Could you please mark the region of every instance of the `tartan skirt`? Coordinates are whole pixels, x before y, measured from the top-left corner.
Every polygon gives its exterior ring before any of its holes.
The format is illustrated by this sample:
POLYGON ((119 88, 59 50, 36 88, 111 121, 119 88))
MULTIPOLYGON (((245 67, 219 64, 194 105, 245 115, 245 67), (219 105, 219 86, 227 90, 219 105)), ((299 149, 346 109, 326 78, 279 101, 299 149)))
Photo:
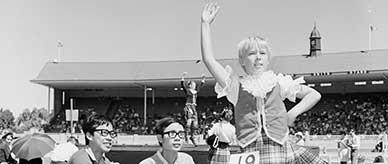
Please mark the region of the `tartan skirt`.
POLYGON ((279 145, 281 144, 272 141, 263 131, 261 136, 255 141, 247 146, 243 148, 241 148, 242 152, 248 152, 259 151, 259 155, 260 159, 259 163, 262 164, 327 164, 329 163, 321 159, 317 153, 313 153, 310 149, 300 146, 298 146, 287 141, 284 145, 279 145))
POLYGON ((219 148, 213 149, 215 148, 210 148, 209 153, 209 158, 210 164, 229 164, 230 160, 230 152, 229 147, 225 148, 219 148))

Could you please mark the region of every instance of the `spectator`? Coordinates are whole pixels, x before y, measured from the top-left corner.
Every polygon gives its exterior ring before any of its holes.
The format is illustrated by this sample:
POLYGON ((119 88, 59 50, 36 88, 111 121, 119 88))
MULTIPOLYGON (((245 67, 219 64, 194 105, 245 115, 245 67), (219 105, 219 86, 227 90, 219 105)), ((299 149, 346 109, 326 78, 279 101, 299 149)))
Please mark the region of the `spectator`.
POLYGON ((158 150, 155 154, 148 158, 140 162, 140 164, 160 164, 164 163, 185 164, 195 164, 191 156, 185 153, 178 151, 181 149, 186 133, 184 130, 183 126, 174 119, 170 117, 167 117, 162 119, 157 122, 156 127, 157 138, 160 146, 161 146, 161 150, 158 150))
POLYGON ((73 154, 69 161, 70 164, 89 164, 102 163, 109 164, 112 162, 104 155, 112 149, 113 140, 117 137, 117 133, 114 130, 111 120, 107 118, 103 115, 96 114, 89 117, 87 121, 83 126, 83 131, 85 135, 86 148, 80 150, 73 154))
POLYGON ((351 158, 352 164, 356 164, 358 163, 358 159, 360 144, 361 144, 360 137, 356 135, 355 131, 354 130, 353 128, 350 132, 350 142, 351 154, 351 158))
POLYGON ((210 136, 215 135, 217 139, 210 144, 209 157, 210 163, 213 164, 229 164, 230 160, 230 154, 229 145, 235 142, 236 140, 236 130, 234 126, 230 124, 230 122, 233 118, 233 114, 232 110, 226 108, 222 111, 220 121, 214 124, 212 128, 209 130, 208 135, 210 136))
POLYGON ((73 154, 79 150, 77 146, 79 145, 78 138, 77 140, 74 136, 70 136, 67 141, 68 142, 57 145, 48 157, 51 159, 51 164, 67 164, 70 158, 73 154))
POLYGON ((11 147, 11 143, 13 139, 13 133, 9 132, 4 135, 3 135, 1 139, 2 141, 0 145, 0 163, 3 164, 16 164, 17 162, 12 156, 11 147))
POLYGON ((339 142, 338 143, 338 152, 340 163, 341 164, 347 164, 347 163, 350 159, 350 153, 349 140, 348 136, 347 136, 345 131, 342 131, 341 133, 341 137, 339 142))

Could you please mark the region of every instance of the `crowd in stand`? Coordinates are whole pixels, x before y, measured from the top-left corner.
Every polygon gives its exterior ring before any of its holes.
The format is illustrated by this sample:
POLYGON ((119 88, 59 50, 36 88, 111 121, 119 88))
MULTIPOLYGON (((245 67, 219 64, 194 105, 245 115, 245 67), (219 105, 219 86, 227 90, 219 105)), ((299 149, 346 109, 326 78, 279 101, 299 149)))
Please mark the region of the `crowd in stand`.
POLYGON ((349 131, 349 129, 355 129, 358 134, 364 134, 368 135, 381 133, 387 125, 388 103, 388 98, 380 94, 374 95, 362 95, 332 96, 323 97, 320 103, 316 107, 297 118, 296 125, 294 128, 297 131, 308 131, 312 134, 321 135, 333 134, 337 135, 342 131, 349 131))
POLYGON ((127 132, 131 131, 138 132, 142 129, 142 120, 140 117, 139 113, 135 112, 135 110, 130 108, 130 107, 126 105, 124 106, 119 106, 118 110, 117 111, 114 115, 112 119, 112 121, 115 127, 120 131, 117 132, 127 132))
MULTIPOLYGON (((366 134, 368 135, 381 133, 387 125, 388 115, 388 98, 382 94, 351 94, 347 95, 324 95, 321 100, 314 108, 298 117, 294 126, 290 132, 307 131, 312 135, 337 135, 342 131, 347 131, 352 128, 359 134, 366 134)), ((168 116, 174 117, 179 121, 184 122, 183 113, 172 113, 148 115, 147 120, 147 125, 144 125, 142 116, 134 109, 127 105, 120 105, 116 111, 111 116, 114 126, 117 127, 119 133, 136 134, 155 134, 155 121, 163 117, 168 116)), ((225 107, 232 108, 230 104, 223 101, 217 101, 213 104, 200 104, 198 110, 198 117, 199 125, 198 134, 204 134, 218 118, 220 111, 225 107)), ((51 124, 48 131, 61 132, 70 132, 70 124, 66 122, 63 115, 57 115, 54 120, 55 124, 51 124)), ((75 123, 76 127, 76 132, 81 132, 80 124, 84 121, 84 116, 96 113, 91 109, 80 113, 81 117, 79 123, 75 123)), ((287 107, 291 108, 293 104, 288 104, 287 107)))

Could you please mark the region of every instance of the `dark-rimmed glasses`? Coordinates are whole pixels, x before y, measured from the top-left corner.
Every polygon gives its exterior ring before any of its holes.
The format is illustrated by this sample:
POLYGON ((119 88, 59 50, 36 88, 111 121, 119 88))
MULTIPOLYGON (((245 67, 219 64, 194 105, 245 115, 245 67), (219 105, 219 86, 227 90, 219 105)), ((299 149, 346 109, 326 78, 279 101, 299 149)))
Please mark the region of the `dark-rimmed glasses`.
POLYGON ((107 137, 109 135, 113 138, 117 137, 117 132, 113 131, 110 131, 106 129, 98 129, 94 130, 97 131, 102 135, 100 136, 107 137))
POLYGON ((184 131, 166 131, 168 132, 164 132, 163 135, 168 134, 169 137, 171 138, 175 138, 177 135, 180 139, 184 139, 186 135, 186 132, 184 131))

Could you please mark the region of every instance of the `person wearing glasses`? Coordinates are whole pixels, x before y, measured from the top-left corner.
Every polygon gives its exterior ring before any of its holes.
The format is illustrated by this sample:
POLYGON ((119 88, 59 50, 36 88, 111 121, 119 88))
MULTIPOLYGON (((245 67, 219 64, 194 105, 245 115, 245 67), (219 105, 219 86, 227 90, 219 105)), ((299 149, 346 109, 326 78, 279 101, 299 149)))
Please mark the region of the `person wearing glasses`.
POLYGON ((155 154, 150 157, 143 160, 138 164, 194 164, 193 158, 188 154, 179 151, 181 150, 183 143, 185 139, 186 133, 182 125, 174 119, 170 117, 166 117, 158 121, 156 125, 156 129, 157 139, 161 148, 155 154))
POLYGON ((13 139, 13 133, 9 132, 2 136, 1 140, 2 140, 1 144, 0 145, 0 164, 5 164, 3 163, 11 164, 15 164, 18 162, 12 157, 11 148, 11 143, 13 139))
POLYGON ((86 147, 76 152, 70 157, 69 164, 111 164, 113 163, 104 155, 111 150, 113 143, 117 136, 117 134, 114 130, 113 125, 111 120, 105 116, 96 114, 97 115, 91 115, 83 126, 83 132, 85 133, 85 137, 86 147))

